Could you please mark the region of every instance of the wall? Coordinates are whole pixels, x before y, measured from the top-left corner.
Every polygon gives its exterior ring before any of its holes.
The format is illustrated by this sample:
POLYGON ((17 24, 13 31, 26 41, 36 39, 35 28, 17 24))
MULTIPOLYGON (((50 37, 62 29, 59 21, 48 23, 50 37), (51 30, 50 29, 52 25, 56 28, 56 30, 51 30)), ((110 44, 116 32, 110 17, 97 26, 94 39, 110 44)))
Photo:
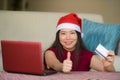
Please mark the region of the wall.
POLYGON ((0 0, 0 10, 4 9, 3 8, 3 0, 0 0))
POLYGON ((47 11, 54 12, 73 12, 88 13, 94 13, 103 15, 105 23, 120 23, 120 0, 27 0, 28 2, 28 6, 27 10, 30 11, 43 11, 47 12, 45 11, 49 12, 47 11))

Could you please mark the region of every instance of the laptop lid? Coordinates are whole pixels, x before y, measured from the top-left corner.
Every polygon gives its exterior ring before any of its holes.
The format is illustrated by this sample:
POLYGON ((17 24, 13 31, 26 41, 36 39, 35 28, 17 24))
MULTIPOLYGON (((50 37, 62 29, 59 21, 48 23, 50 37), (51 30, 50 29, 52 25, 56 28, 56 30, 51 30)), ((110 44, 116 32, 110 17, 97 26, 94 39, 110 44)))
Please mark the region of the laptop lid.
POLYGON ((19 41, 15 41, 1 40, 2 55, 3 63, 3 69, 8 72, 16 72, 23 73, 38 74, 43 74, 44 69, 43 66, 42 51, 42 47, 41 42, 31 42, 19 41))

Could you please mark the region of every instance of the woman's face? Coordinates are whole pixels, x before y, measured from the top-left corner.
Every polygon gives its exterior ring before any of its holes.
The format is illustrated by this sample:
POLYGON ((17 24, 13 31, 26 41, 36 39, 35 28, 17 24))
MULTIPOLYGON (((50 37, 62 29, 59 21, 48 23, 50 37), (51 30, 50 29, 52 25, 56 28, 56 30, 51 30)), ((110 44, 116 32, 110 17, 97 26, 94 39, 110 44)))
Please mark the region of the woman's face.
POLYGON ((65 29, 61 29, 59 33, 59 38, 61 45, 62 43, 63 48, 69 51, 71 51, 75 49, 75 46, 77 42, 77 34, 75 30, 71 29, 63 28, 65 29))

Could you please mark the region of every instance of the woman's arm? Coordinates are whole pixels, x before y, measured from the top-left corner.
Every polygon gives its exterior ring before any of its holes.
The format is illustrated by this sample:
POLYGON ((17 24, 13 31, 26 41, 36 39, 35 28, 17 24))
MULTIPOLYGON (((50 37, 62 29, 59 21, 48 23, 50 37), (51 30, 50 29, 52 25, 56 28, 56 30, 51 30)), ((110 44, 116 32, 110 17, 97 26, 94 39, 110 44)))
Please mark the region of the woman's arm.
POLYGON ((62 71, 63 64, 57 59, 54 53, 55 52, 53 52, 49 50, 45 52, 45 60, 48 68, 51 68, 57 71, 62 71))
POLYGON ((95 55, 92 57, 90 67, 98 71, 115 71, 113 64, 114 64, 114 52, 110 51, 109 50, 108 57, 107 58, 102 60, 100 59, 96 56, 95 55))
POLYGON ((70 52, 67 53, 67 57, 63 62, 62 64, 56 57, 54 53, 55 52, 53 52, 49 50, 50 51, 46 51, 45 54, 45 60, 48 68, 51 68, 57 71, 61 71, 65 73, 69 73, 71 71, 72 67, 72 61, 70 60, 71 54, 70 52))

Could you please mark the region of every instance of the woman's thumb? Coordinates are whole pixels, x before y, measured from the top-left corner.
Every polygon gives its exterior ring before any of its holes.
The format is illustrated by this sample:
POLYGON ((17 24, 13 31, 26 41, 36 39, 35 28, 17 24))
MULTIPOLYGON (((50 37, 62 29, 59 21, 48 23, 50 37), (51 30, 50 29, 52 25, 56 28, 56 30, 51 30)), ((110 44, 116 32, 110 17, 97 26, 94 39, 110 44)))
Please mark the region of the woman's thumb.
POLYGON ((71 58, 71 53, 69 51, 67 54, 67 60, 71 60, 71 59, 70 56, 71 58))

